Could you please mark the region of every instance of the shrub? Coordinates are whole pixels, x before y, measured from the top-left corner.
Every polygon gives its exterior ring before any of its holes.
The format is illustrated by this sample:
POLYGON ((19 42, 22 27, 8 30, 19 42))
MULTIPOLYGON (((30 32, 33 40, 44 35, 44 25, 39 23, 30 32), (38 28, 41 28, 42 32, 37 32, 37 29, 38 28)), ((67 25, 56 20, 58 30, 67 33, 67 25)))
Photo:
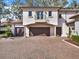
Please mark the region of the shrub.
POLYGON ((79 36, 75 35, 72 35, 71 39, 74 41, 79 43, 79 36))
POLYGON ((2 37, 11 37, 12 35, 11 29, 9 28, 12 28, 8 25, 7 26, 6 24, 4 28, 7 30, 1 33, 2 35, 2 37))
POLYGON ((11 37, 12 33, 10 31, 6 31, 5 33, 7 37, 11 37))
POLYGON ((5 33, 7 37, 11 37, 12 35, 11 31, 10 26, 6 26, 7 30, 5 33))

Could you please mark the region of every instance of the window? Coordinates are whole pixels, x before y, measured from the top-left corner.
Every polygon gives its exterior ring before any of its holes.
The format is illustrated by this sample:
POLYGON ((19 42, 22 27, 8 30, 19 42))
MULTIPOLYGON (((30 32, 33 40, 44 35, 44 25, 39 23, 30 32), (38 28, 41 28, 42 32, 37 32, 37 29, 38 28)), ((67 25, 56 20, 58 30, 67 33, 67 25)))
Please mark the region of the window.
POLYGON ((52 11, 49 11, 49 16, 52 16, 52 11))
POLYGON ((40 15, 39 17, 40 13, 39 10, 38 12, 37 10, 37 19, 40 19, 40 15))
POLYGON ((75 26, 72 26, 72 30, 75 30, 75 26))
POLYGON ((61 14, 59 14, 59 18, 62 18, 61 14))
POLYGON ((32 16, 32 11, 29 11, 29 16, 32 16))
POLYGON ((37 19, 43 19, 43 11, 37 11, 37 19))
POLYGON ((42 14, 40 15, 42 20, 43 18, 43 11, 39 12, 42 14))

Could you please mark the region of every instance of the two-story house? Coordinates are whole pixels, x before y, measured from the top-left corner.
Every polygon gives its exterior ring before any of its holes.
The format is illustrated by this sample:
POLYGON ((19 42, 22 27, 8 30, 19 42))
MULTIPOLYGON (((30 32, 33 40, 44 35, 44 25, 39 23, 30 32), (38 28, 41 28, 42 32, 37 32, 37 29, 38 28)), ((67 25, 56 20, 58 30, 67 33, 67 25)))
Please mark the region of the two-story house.
POLYGON ((70 19, 70 17, 77 13, 78 11, 79 13, 79 9, 71 9, 56 7, 32 7, 23 6, 19 7, 23 10, 23 20, 24 32, 24 36, 28 37, 31 36, 45 35, 48 36, 58 36, 67 37, 69 33, 69 26, 67 26, 67 23, 72 21, 75 19, 70 19))

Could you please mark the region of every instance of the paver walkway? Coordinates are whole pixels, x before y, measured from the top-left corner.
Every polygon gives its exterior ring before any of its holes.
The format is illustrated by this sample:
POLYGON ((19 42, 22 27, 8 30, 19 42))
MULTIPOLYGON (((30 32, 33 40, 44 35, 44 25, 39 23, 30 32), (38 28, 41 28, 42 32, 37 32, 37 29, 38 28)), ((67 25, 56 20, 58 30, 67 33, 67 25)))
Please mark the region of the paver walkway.
POLYGON ((72 46, 68 44, 63 42, 62 39, 63 38, 53 37, 39 36, 36 37, 24 38, 19 37, 21 38, 14 38, 14 40, 12 40, 8 41, 10 40, 6 41, 8 40, 0 41, 0 59, 79 59, 79 49, 72 46))

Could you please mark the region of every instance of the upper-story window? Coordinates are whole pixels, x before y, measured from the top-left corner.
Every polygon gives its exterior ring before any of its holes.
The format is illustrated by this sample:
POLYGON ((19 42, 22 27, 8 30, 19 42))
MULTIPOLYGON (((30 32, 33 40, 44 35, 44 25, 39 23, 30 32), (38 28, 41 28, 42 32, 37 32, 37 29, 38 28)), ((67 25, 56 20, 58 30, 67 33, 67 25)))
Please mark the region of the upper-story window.
POLYGON ((43 19, 43 11, 38 11, 36 12, 37 14, 37 19, 43 19))
POLYGON ((32 16, 32 11, 29 11, 29 12, 28 16, 32 16))
POLYGON ((59 14, 59 18, 62 18, 62 16, 63 15, 59 14))
POLYGON ((52 16, 52 11, 49 11, 49 16, 52 16))

